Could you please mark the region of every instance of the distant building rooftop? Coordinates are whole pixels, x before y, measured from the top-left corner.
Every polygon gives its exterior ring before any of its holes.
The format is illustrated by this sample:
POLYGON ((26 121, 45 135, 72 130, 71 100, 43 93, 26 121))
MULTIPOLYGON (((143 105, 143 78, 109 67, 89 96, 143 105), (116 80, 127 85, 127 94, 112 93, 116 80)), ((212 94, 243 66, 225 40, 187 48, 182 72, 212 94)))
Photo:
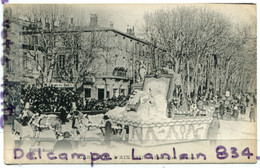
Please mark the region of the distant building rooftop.
POLYGON ((99 76, 95 77, 98 79, 102 78, 113 79, 117 79, 126 80, 130 80, 131 78, 126 77, 114 76, 110 75, 112 76, 108 75, 105 75, 107 76, 99 76))

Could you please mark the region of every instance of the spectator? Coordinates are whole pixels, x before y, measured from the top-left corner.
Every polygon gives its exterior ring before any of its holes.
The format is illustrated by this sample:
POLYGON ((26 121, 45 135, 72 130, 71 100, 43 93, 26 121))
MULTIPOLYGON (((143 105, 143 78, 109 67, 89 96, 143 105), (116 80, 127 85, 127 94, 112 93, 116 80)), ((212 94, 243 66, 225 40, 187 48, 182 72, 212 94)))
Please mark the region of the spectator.
POLYGON ((223 119, 224 113, 224 107, 225 109, 223 102, 220 102, 219 112, 220 112, 221 119, 223 119))
POLYGON ((250 101, 248 95, 246 97, 246 107, 248 107, 249 101, 250 101))
POLYGON ((61 106, 60 110, 60 114, 59 118, 61 119, 62 123, 62 124, 66 124, 65 123, 67 119, 67 115, 66 108, 65 106, 61 106))
POLYGON ((253 104, 251 104, 250 115, 249 114, 250 122, 254 121, 252 122, 255 122, 255 109, 253 104))
POLYGON ((236 122, 238 119, 238 105, 236 103, 234 106, 234 116, 236 122))
POLYGON ((111 140, 112 140, 113 132, 112 125, 110 121, 107 121, 105 125, 105 144, 108 145, 109 145, 111 140))
POLYGON ((256 97, 253 93, 253 101, 256 106, 257 101, 256 97))
POLYGON ((226 107, 227 111, 227 119, 230 120, 231 120, 231 117, 232 113, 230 105, 229 105, 226 107))
POLYGON ((244 121, 245 119, 246 109, 243 103, 240 104, 241 120, 244 121))
POLYGON ((199 110, 203 110, 204 102, 201 100, 204 98, 201 97, 197 103, 197 106, 199 110))

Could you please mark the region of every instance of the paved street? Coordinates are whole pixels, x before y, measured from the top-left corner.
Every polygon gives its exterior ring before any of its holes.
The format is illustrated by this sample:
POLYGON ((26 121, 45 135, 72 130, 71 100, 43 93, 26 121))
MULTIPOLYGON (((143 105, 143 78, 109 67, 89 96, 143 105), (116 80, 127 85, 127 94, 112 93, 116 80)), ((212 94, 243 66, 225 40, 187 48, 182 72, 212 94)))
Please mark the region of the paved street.
MULTIPOLYGON (((254 139, 255 134, 255 130, 251 129, 256 127, 254 127, 255 122, 243 121, 234 121, 220 120, 220 127, 218 137, 218 139, 222 140, 235 139, 254 139)), ((100 129, 93 127, 91 127, 88 131, 87 128, 81 131, 82 136, 76 136, 76 131, 71 130, 71 122, 69 122, 64 125, 62 125, 62 130, 65 131, 65 130, 71 132, 72 136, 70 138, 73 142, 74 138, 76 140, 82 139, 81 143, 79 145, 78 143, 79 147, 87 145, 88 147, 89 145, 94 148, 101 145, 104 145, 104 138, 102 133, 100 129), (84 136, 84 141, 83 139, 84 136)), ((40 137, 43 138, 42 141, 41 145, 48 146, 46 147, 50 148, 53 146, 56 140, 55 141, 55 136, 53 131, 44 131, 40 133, 40 137)), ((20 145, 28 147, 30 146, 33 147, 40 145, 32 142, 35 142, 31 134, 30 137, 24 137, 24 142, 20 145)), ((131 145, 126 142, 118 141, 114 141, 110 143, 113 146, 117 146, 119 142, 119 144, 123 144, 127 146, 131 145)), ((19 139, 19 135, 10 134, 10 139, 17 140, 19 139)), ((6 126, 6 130, 7 132, 11 132, 11 128, 10 126, 6 126)), ((31 127, 28 127, 28 132, 30 128, 31 127)))

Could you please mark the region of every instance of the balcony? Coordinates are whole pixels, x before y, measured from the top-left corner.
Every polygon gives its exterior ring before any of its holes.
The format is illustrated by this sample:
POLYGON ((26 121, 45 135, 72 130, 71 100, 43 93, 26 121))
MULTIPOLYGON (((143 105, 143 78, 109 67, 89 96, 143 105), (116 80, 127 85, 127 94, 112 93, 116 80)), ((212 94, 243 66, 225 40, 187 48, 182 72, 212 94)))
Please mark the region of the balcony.
POLYGON ((127 75, 127 68, 121 67, 115 67, 113 71, 113 76, 122 77, 126 77, 127 75))

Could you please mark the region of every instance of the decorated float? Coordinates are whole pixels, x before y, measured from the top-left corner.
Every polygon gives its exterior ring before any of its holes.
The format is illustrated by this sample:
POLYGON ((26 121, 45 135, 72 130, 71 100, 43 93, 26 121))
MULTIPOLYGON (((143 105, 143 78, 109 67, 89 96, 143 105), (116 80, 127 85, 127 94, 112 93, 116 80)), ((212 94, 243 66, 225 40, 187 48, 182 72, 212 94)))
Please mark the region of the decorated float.
POLYGON ((129 130, 129 135, 128 142, 131 143, 143 145, 162 144, 166 143, 190 141, 207 139, 208 128, 213 119, 212 115, 215 109, 211 108, 207 108, 203 112, 196 107, 191 108, 189 110, 185 99, 183 95, 183 85, 181 80, 181 76, 170 72, 161 70, 151 75, 146 75, 144 81, 140 90, 135 90, 131 96, 128 104, 124 107, 118 107, 106 113, 112 123, 122 125, 123 129, 126 125, 129 130), (179 104, 176 103, 175 99, 179 99, 179 104))

